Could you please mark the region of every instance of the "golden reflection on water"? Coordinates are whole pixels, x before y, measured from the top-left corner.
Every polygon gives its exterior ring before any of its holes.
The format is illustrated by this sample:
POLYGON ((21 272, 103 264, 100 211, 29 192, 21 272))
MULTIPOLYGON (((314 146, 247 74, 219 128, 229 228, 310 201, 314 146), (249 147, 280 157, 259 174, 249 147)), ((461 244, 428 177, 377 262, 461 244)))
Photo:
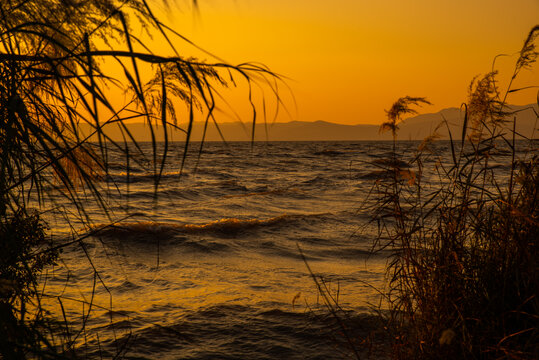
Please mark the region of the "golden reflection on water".
MULTIPOLYGON (((138 254, 137 258, 108 260, 96 259, 94 264, 100 271, 100 276, 105 280, 106 289, 97 278, 94 290, 93 281, 88 281, 92 275, 90 270, 79 280, 70 280, 75 286, 64 287, 59 279, 66 275, 66 271, 57 271, 55 276, 50 275, 46 292, 52 296, 49 306, 58 306, 57 296, 62 297, 66 313, 81 316, 82 302, 86 302, 86 312, 90 301, 94 306, 94 316, 98 318, 107 309, 120 312, 143 317, 150 322, 166 323, 176 321, 187 312, 224 304, 272 308, 282 307, 289 311, 304 311, 320 309, 323 305, 313 280, 301 259, 274 259, 252 254, 239 258, 225 258, 211 255, 186 257, 179 265, 169 261, 175 254, 161 254, 161 262, 157 268, 155 255, 138 254), (76 299, 80 301, 72 301, 67 299, 76 299)), ((348 261, 337 262, 314 261, 308 263, 314 272, 321 275, 330 292, 338 296, 340 305, 347 309, 366 310, 369 304, 380 304, 377 292, 364 283, 356 281, 359 277, 380 289, 384 286, 382 278, 386 261, 372 259, 365 261, 348 261)), ((99 323, 103 325, 110 319, 101 316, 99 323)), ((68 268, 77 265, 66 262, 68 268)))

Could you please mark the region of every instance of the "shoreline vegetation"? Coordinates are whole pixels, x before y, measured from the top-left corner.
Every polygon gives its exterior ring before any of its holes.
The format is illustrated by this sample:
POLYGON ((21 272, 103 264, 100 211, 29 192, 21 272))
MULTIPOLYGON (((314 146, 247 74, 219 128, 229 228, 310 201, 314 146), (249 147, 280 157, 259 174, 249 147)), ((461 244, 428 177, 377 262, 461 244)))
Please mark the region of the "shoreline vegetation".
MULTIPOLYGON (((278 87, 282 82, 279 76, 260 64, 247 63, 232 65, 221 61, 207 62, 179 54, 174 42, 194 44, 155 17, 147 0, 65 0, 2 0, 0 6, 0 251, 0 357, 7 359, 24 359, 75 358, 93 309, 92 298, 84 302, 82 320, 73 328, 64 310, 63 298, 57 298, 62 313, 49 314, 43 304, 45 282, 40 277, 43 270, 60 261, 62 250, 69 246, 79 246, 93 270, 94 289, 97 284, 107 287, 86 248, 85 239, 96 233, 91 230, 94 221, 86 209, 92 206, 98 208, 112 224, 120 220, 110 211, 108 198, 121 190, 116 186, 100 186, 97 180, 110 174, 110 149, 123 153, 128 182, 133 162, 151 171, 156 195, 169 149, 168 129, 179 129, 178 117, 189 119, 187 126, 181 130, 187 135, 181 167, 188 151, 195 113, 204 115, 205 125, 216 123, 214 113, 219 103, 220 90, 229 87, 243 91, 252 108, 252 123, 262 119, 257 113, 258 102, 265 101, 252 95, 252 88, 256 87, 273 96, 277 108, 282 107, 278 87), (125 124, 136 119, 148 125, 152 146, 151 153, 144 153, 125 124), (47 232, 43 218, 46 211, 64 219, 69 236, 55 237, 47 232), (104 130, 112 125, 120 127, 121 141, 110 139, 104 130), (150 43, 158 37, 166 46, 161 54, 152 53, 150 43), (111 90, 125 93, 126 103, 116 106, 111 90), (158 131, 163 133, 164 142, 158 145, 156 138, 158 131), (82 233, 75 228, 75 223, 84 225, 88 231, 82 233), (79 131, 84 126, 91 131, 86 136, 79 131), (175 114, 177 104, 181 104, 182 114, 175 114), (70 207, 63 206, 58 200, 59 195, 70 207), (96 146, 90 146, 89 137, 96 139, 96 146), (117 70, 105 67, 103 63, 114 66, 117 70)), ((125 350, 118 348, 117 357, 125 350)))
MULTIPOLYGON (((379 202, 364 211, 373 213, 373 221, 379 230, 375 249, 392 251, 387 270, 389 284, 384 296, 389 309, 377 309, 386 322, 387 338, 391 344, 390 357, 401 359, 534 359, 539 358, 539 215, 539 148, 531 138, 524 157, 516 158, 517 118, 506 103, 509 93, 520 91, 511 85, 520 72, 533 66, 538 55, 535 42, 539 36, 539 25, 532 28, 519 54, 510 83, 505 91, 499 90, 495 71, 473 79, 469 88, 467 104, 463 104, 464 120, 459 140, 450 141, 452 159, 448 165, 430 146, 441 136, 435 131, 421 143, 411 162, 403 163, 397 140, 402 116, 416 112, 416 106, 429 102, 424 98, 401 97, 387 112, 388 120, 379 129, 392 133, 393 150, 381 170, 386 173, 373 187, 379 202), (436 186, 430 186, 422 181, 427 159, 435 160, 436 186), (502 181, 496 175, 497 168, 506 158, 511 160, 502 181), (511 126, 513 130, 509 135, 502 129, 511 126)), ((448 128, 447 121, 439 125, 448 128)))
MULTIPOLYGON (((214 114, 218 89, 242 80, 247 84, 249 101, 253 106, 252 123, 259 121, 251 90, 252 84, 264 85, 282 107, 276 83, 282 79, 265 67, 254 64, 207 63, 179 56, 172 44, 169 50, 176 55, 168 57, 146 53, 145 37, 134 36, 130 24, 138 22, 171 45, 170 37, 186 40, 158 20, 145 0, 92 0, 87 2, 42 0, 5 0, 0 3, 0 235, 0 356, 6 359, 75 359, 94 305, 91 299, 86 303, 79 329, 70 328, 61 297, 57 299, 63 314, 50 314, 42 304, 43 290, 39 277, 43 270, 61 260, 61 250, 71 245, 80 246, 93 266, 84 242, 95 230, 82 235, 73 229, 69 239, 59 242, 49 235, 41 213, 56 206, 55 196, 61 195, 74 206, 75 211, 59 210, 69 223, 77 221, 92 229, 93 222, 86 210, 89 200, 109 216, 111 225, 118 221, 107 207, 107 192, 119 190, 99 187, 96 180, 109 174, 109 148, 123 151, 129 185, 129 162, 149 164, 157 194, 167 155, 170 129, 179 129, 172 99, 183 103, 189 120, 183 131, 186 135, 182 169, 192 140, 194 113, 201 110, 205 116, 203 135, 212 123, 219 129, 214 114), (153 153, 144 154, 125 122, 141 119, 148 124, 153 153), (105 88, 119 87, 133 96, 123 108, 112 107, 105 88), (98 66, 105 58, 123 69, 122 79, 112 78, 98 66), (120 126, 121 141, 111 138, 105 130, 109 126, 120 126), (79 128, 83 125, 91 129, 91 134, 82 135, 79 128), (97 137, 96 145, 88 146, 92 136, 97 137), (157 133, 161 133, 165 141, 159 145, 157 133)), ((539 157, 533 145, 525 159, 516 159, 517 122, 506 102, 509 93, 519 91, 510 86, 503 93, 498 89, 495 71, 472 81, 458 138, 449 131, 452 161, 448 168, 438 161, 439 188, 427 188, 422 181, 424 157, 436 157, 429 146, 438 136, 436 131, 421 144, 413 161, 403 166, 398 149, 399 126, 404 115, 416 112, 415 106, 429 102, 424 98, 401 97, 391 108, 382 129, 390 132, 394 149, 386 161, 379 164, 386 176, 373 183, 378 202, 370 211, 380 233, 375 247, 393 252, 388 266, 389 288, 384 297, 389 309, 379 309, 386 355, 398 359, 530 359, 539 357, 539 261, 539 157), (502 153, 511 158, 507 184, 498 182, 492 160, 502 153), (513 131, 501 132, 504 126, 513 131)), ((531 30, 518 57, 512 79, 535 64, 539 25, 531 30)), ((316 283, 337 320, 342 312, 323 284, 316 283)), ((100 283, 106 288, 98 269, 94 268, 92 284, 100 283)), ((358 358, 362 357, 354 339, 348 339, 358 358)), ((117 357, 125 353, 125 344, 118 344, 117 357)), ((256 125, 251 128, 251 140, 255 139, 256 125)), ((360 340, 366 347, 374 345, 366 339, 360 340)), ((203 157, 203 147, 199 144, 198 154, 203 157)))

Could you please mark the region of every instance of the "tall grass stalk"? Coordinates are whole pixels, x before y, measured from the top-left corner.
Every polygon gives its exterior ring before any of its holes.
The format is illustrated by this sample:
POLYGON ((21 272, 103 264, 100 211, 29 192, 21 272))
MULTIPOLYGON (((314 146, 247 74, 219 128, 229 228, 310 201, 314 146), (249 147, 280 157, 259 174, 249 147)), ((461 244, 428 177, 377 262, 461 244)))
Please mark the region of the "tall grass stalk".
MULTIPOLYGON (((375 184, 379 197, 374 219, 379 227, 378 246, 393 250, 389 265, 388 324, 391 333, 393 357, 401 359, 539 359, 539 156, 536 142, 516 139, 516 117, 506 105, 507 95, 520 90, 510 87, 504 92, 498 91, 495 71, 471 82, 467 105, 463 105, 464 121, 461 140, 448 142, 450 159, 440 157, 431 151, 435 135, 423 141, 412 161, 405 164, 398 152, 397 129, 394 114, 413 98, 400 98, 388 113, 388 122, 381 127, 394 132, 393 157, 386 167, 387 176, 375 184), (434 174, 424 167, 427 162, 435 164, 434 174), (497 165, 506 162, 509 166, 497 165)), ((519 55, 511 83, 520 71, 533 65, 537 56, 535 42, 539 33, 539 26, 535 26, 530 32, 519 55)))
MULTIPOLYGON (((69 357, 74 353, 74 343, 66 326, 52 323, 41 304, 43 290, 37 288, 37 278, 41 270, 56 261, 59 249, 77 243, 85 253, 86 235, 81 236, 74 230, 71 237, 49 245, 46 240, 50 239, 40 211, 53 209, 66 218, 67 223, 90 224, 92 220, 86 212, 88 201, 95 203, 112 222, 115 218, 108 206, 108 194, 120 188, 115 186, 101 187, 98 179, 109 173, 109 150, 114 149, 123 153, 127 166, 126 177, 129 184, 131 164, 136 161, 153 173, 156 195, 168 153, 168 127, 178 128, 177 118, 181 116, 187 120, 185 150, 180 161, 183 168, 196 111, 203 113, 207 125, 211 120, 217 126, 214 116, 219 89, 235 83, 240 79, 248 84, 248 99, 256 110, 251 94, 251 86, 266 86, 278 98, 278 76, 261 65, 247 63, 235 66, 220 61, 208 63, 183 55, 173 46, 174 41, 189 41, 156 19, 148 0, 1 0, 0 5, 0 315, 0 358, 13 359, 32 357, 41 358, 69 357), (152 152, 144 153, 125 123, 134 119, 145 120, 152 137, 152 152), (168 56, 149 52, 148 38, 160 36, 169 45, 168 56), (108 137, 106 129, 111 126, 119 127, 124 137, 124 143, 119 143, 108 137), (126 92, 132 99, 118 106, 112 98, 117 92, 126 92), (186 105, 186 113, 176 114, 175 107, 177 103, 186 105), (160 146, 155 139, 158 131, 164 132, 164 144, 160 146), (134 34, 133 23, 147 32, 140 37, 134 34), (115 64, 121 71, 112 73, 102 63, 115 64), (79 132, 81 123, 92 128, 90 135, 79 132), (97 144, 90 143, 89 139, 97 139, 97 144)), ((86 305, 83 320, 91 315, 92 303, 86 305)), ((94 285, 101 280, 98 270, 94 268, 94 285)), ((253 109, 253 123, 257 122, 257 114, 253 109)))

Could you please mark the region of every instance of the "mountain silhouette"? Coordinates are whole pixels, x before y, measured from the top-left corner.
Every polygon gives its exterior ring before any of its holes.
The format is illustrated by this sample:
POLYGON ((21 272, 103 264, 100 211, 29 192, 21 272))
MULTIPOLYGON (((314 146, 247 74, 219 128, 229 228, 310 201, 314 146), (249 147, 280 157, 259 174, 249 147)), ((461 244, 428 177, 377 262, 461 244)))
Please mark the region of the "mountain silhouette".
MULTIPOLYGON (((391 140, 391 133, 379 133, 379 126, 367 124, 347 125, 318 120, 311 122, 299 121, 268 123, 258 122, 255 128, 255 141, 322 141, 391 140)), ((460 139, 464 120, 464 112, 457 108, 448 108, 435 113, 422 114, 406 119, 399 124, 398 139, 403 140, 420 140, 430 135, 435 131, 440 135, 440 139, 449 139, 449 130, 454 140, 460 139)), ((505 134, 510 134, 513 128, 513 117, 517 117, 516 128, 517 138, 539 138, 538 133, 535 129, 539 123, 537 115, 539 111, 537 103, 523 106, 510 106, 515 115, 510 115, 504 129, 505 134)), ((219 129, 226 141, 251 141, 252 123, 224 122, 219 124, 219 129)), ((151 135, 148 124, 143 123, 126 124, 129 130, 137 141, 151 141, 151 135)), ((114 124, 109 124, 104 129, 105 134, 115 141, 124 141, 119 127, 114 124)), ((216 126, 211 122, 207 128, 205 141, 223 141, 216 126)), ((186 137, 185 133, 177 129, 167 128, 169 140, 176 141, 184 141, 186 137)), ((198 141, 202 140, 203 122, 194 122, 191 141, 198 141)), ((154 127, 156 140, 161 142, 164 138, 162 126, 154 127)), ((91 129, 88 125, 84 125, 80 127, 83 134, 89 134, 91 129)), ((179 123, 179 127, 186 129, 186 124, 179 123)))

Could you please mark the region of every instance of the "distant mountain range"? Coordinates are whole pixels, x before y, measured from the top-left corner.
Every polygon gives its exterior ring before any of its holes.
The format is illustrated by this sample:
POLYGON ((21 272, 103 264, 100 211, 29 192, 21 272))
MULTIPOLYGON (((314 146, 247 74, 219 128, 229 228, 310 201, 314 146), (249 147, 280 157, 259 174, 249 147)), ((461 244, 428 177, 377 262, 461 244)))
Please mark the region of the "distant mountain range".
MULTIPOLYGON (((379 126, 362 124, 354 125, 345 125, 322 121, 307 122, 297 121, 268 124, 257 123, 255 129, 255 141, 327 141, 356 140, 391 140, 391 133, 379 133, 379 126)), ((448 125, 439 126, 437 132, 443 139, 448 139, 448 128, 451 132, 453 139, 461 139, 464 114, 457 108, 447 108, 436 113, 422 114, 405 120, 399 124, 398 139, 403 140, 420 140, 432 134, 439 124, 446 120, 448 125)), ((512 106, 511 110, 516 111, 517 122, 516 133, 529 138, 539 138, 539 131, 535 130, 539 124, 537 116, 539 112, 537 104, 522 106, 512 106)), ((226 141, 251 141, 252 125, 247 123, 231 122, 219 123, 219 128, 226 141)), ((134 123, 126 125, 137 141, 151 141, 151 135, 148 125, 143 123, 134 123)), ((106 134, 116 141, 122 141, 123 137, 117 125, 112 124, 105 129, 106 134)), ((206 141, 222 141, 215 124, 209 124, 206 136, 206 141)), ((193 129, 191 140, 200 142, 202 135, 203 123, 195 123, 193 129)), ((176 141, 185 141, 185 133, 179 130, 168 129, 169 139, 176 141)), ((156 129, 156 138, 159 142, 164 139, 161 125, 156 129)), ((513 126, 511 121, 507 126, 506 132, 509 133, 513 126)), ((89 125, 81 129, 83 133, 89 133, 89 125)))

